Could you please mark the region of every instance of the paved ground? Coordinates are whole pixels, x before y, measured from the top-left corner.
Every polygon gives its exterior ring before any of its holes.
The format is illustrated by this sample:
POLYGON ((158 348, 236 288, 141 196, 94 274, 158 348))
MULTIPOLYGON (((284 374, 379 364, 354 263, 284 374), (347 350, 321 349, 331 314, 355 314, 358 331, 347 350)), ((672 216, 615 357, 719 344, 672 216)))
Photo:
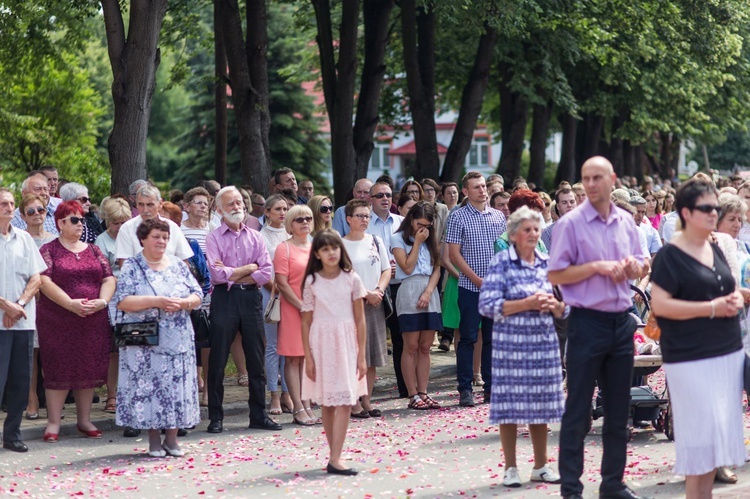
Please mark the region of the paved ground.
MULTIPOLYGON (((344 450, 350 465, 360 470, 359 477, 330 477, 323 472, 328 453, 322 428, 291 425, 291 414, 278 417, 284 428, 279 433, 247 429, 246 391, 236 387, 236 380, 227 380, 227 416, 224 434, 210 435, 204 431, 206 422, 180 441, 189 454, 184 458, 151 459, 145 456, 147 438, 127 439, 113 429, 112 415, 101 412, 103 404, 96 405, 96 424, 106 432, 103 440, 89 440, 75 435, 73 407, 66 408, 65 426, 59 444, 45 444, 40 439, 45 422, 24 422, 24 435, 31 452, 22 455, 0 450, 0 495, 32 497, 175 497, 194 496, 223 497, 348 497, 359 498, 386 497, 546 497, 559 495, 559 487, 526 483, 518 490, 501 486, 503 463, 497 428, 487 424, 488 408, 485 404, 469 409, 456 407, 454 354, 433 353, 433 381, 430 390, 444 408, 438 411, 421 412, 407 410, 405 401, 391 398, 394 381, 392 370, 384 369, 376 389, 376 406, 384 410, 384 418, 352 422, 344 450)), ((662 498, 684 496, 684 481, 669 471, 674 455, 673 444, 651 430, 636 431, 630 447, 626 480, 635 490, 662 498)), ((583 478, 586 497, 597 497, 598 465, 601 458, 601 420, 596 422, 586 444, 586 470, 583 478)), ((715 497, 750 497, 750 471, 738 469, 739 485, 715 487, 715 497)), ((518 461, 522 477, 527 478, 532 466, 532 452, 528 436, 519 431, 518 461)), ((550 434, 549 445, 552 466, 556 466, 558 426, 554 425, 550 434)))

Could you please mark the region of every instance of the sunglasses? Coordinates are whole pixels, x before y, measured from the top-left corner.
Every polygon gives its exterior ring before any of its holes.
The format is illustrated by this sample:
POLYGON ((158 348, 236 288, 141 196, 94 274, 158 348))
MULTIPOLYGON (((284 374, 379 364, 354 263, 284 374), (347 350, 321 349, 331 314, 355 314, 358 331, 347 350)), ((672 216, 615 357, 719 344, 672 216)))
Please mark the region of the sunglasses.
POLYGON ((390 198, 389 199, 392 197, 392 194, 390 193, 379 193, 371 196, 378 199, 386 198, 390 198))
POLYGON ((76 225, 83 222, 83 217, 71 216, 69 217, 64 218, 61 220, 69 220, 71 224, 76 225))
POLYGON ((26 210, 26 214, 27 216, 31 216, 35 214, 35 213, 42 214, 46 213, 47 209, 43 207, 39 207, 35 209, 31 208, 26 210))
POLYGON ((318 209, 322 213, 329 213, 333 212, 333 207, 331 206, 322 206, 318 209))
POLYGON ((88 197, 84 197, 86 196, 78 198, 76 199, 83 204, 88 203, 92 200, 88 197))
POLYGON ((701 212, 706 214, 710 214, 714 211, 716 211, 717 215, 721 215, 721 208, 716 205, 705 204, 701 205, 697 205, 692 208, 693 210, 697 210, 701 212))
POLYGON ((295 222, 299 224, 306 223, 310 223, 313 221, 313 217, 308 216, 304 217, 298 217, 292 220, 295 222))

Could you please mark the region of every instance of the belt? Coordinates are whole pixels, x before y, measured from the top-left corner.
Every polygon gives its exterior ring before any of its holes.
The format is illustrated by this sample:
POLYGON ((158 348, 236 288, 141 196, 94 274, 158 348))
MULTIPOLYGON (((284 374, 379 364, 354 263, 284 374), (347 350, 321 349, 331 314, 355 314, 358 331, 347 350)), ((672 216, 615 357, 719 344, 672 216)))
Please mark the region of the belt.
POLYGON ((233 284, 231 288, 228 287, 228 284, 218 284, 213 287, 220 287, 225 288, 229 291, 237 289, 240 290, 258 290, 259 286, 256 284, 233 284))

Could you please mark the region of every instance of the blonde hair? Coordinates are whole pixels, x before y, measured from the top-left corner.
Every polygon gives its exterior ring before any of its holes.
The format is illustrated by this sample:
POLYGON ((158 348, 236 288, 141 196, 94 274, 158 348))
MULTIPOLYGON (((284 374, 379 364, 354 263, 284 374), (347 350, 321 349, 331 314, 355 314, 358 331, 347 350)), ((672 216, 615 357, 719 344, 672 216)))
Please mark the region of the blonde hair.
POLYGON ((310 208, 306 205, 293 205, 287 212, 284 222, 285 228, 288 234, 292 234, 292 224, 295 218, 307 215, 314 218, 313 214, 310 208))
POLYGON ((332 221, 324 222, 320 213, 320 208, 325 200, 329 201, 333 207, 333 203, 329 197, 321 195, 316 195, 309 199, 307 205, 311 210, 313 215, 314 224, 312 232, 312 236, 321 231, 332 227, 332 221))
POLYGON ((133 216, 129 205, 127 201, 121 198, 107 198, 101 205, 101 212, 103 220, 108 223, 114 222, 120 220, 128 220, 133 216))

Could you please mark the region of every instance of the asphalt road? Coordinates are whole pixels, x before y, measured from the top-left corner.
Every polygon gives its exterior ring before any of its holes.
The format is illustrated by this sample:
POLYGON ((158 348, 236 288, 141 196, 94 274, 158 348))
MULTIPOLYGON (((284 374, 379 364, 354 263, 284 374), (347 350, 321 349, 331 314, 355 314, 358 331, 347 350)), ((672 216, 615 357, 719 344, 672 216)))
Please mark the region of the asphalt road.
MULTIPOLYGON (((31 450, 24 455, 0 450, 0 497, 195 497, 335 497, 358 498, 385 497, 543 497, 559 495, 559 486, 525 483, 518 490, 502 487, 503 461, 497 428, 487 424, 488 407, 458 408, 452 372, 445 369, 438 371, 429 391, 445 407, 438 411, 414 411, 406 409, 406 401, 379 397, 375 405, 384 411, 383 419, 352 421, 344 451, 349 465, 361 471, 357 477, 333 477, 324 472, 328 452, 322 426, 304 427, 291 424, 291 414, 276 418, 284 425, 280 432, 248 430, 246 411, 237 411, 225 421, 225 432, 217 436, 205 432, 206 421, 181 441, 186 458, 146 458, 147 438, 125 439, 118 430, 106 430, 102 440, 90 440, 72 434, 62 435, 58 444, 47 444, 38 439, 26 440, 31 450)), ((684 495, 684 481, 669 471, 674 457, 674 444, 652 430, 637 430, 630 445, 626 480, 633 489, 656 497, 679 497, 684 495)), ((597 497, 599 462, 601 458, 600 419, 586 441, 585 497, 597 497)), ((746 466, 736 471, 741 479, 737 485, 716 485, 715 497, 750 497, 750 473, 746 466)), ((519 429, 518 460, 521 477, 527 480, 533 464, 530 439, 519 429)), ((551 466, 556 467, 558 426, 553 424, 549 439, 551 466)))

